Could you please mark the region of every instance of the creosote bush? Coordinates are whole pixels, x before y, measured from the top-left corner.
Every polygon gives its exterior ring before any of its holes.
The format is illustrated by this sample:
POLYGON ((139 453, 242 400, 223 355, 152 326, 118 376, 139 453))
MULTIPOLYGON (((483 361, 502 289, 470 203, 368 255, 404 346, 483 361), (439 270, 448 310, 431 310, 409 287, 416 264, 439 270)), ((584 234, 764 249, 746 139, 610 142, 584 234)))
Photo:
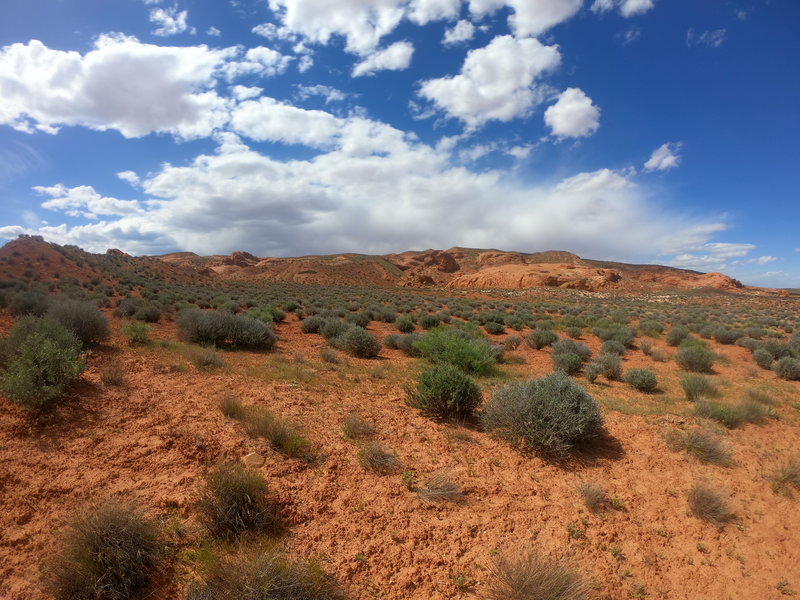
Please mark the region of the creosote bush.
POLYGON ((636 368, 628 370, 624 377, 624 381, 639 391, 646 392, 652 392, 656 390, 658 386, 658 381, 654 372, 649 369, 643 368, 636 368))
POLYGON ((284 555, 272 548, 260 549, 214 562, 204 581, 191 584, 186 600, 344 600, 345 596, 336 582, 324 572, 320 564, 314 561, 304 562, 289 562, 284 555))
POLYGON ((8 362, 0 384, 0 390, 13 401, 30 410, 39 410, 47 407, 65 394, 68 386, 83 372, 85 365, 81 355, 81 343, 75 335, 58 322, 50 318, 23 317, 15 325, 9 338, 5 343, 5 351, 8 357, 8 362))
POLYGON ((108 500, 86 509, 70 522, 61 537, 59 553, 43 565, 45 587, 58 600, 126 600, 145 596, 152 576, 162 558, 158 527, 131 502, 108 500))
POLYGON ((520 443, 548 454, 563 455, 568 453, 574 445, 588 441, 598 436, 602 428, 603 420, 598 403, 579 385, 562 373, 555 373, 527 382, 515 382, 499 388, 488 403, 483 414, 483 421, 487 428, 516 443, 520 443))
POLYGON ((589 587, 586 581, 563 562, 549 560, 534 552, 501 555, 491 569, 492 579, 486 588, 486 599, 491 600, 584 600, 588 597, 589 587))
POLYGON ((457 368, 450 365, 438 365, 425 370, 421 375, 416 390, 410 387, 406 389, 408 396, 408 404, 419 409, 427 414, 444 419, 470 418, 483 399, 480 388, 472 379, 457 368))
POLYGON ((234 462, 223 462, 214 467, 206 476, 206 490, 199 503, 200 519, 212 535, 223 538, 234 538, 246 532, 258 533, 273 532, 281 528, 277 506, 268 498, 266 482, 258 472, 247 469, 244 465, 234 462))

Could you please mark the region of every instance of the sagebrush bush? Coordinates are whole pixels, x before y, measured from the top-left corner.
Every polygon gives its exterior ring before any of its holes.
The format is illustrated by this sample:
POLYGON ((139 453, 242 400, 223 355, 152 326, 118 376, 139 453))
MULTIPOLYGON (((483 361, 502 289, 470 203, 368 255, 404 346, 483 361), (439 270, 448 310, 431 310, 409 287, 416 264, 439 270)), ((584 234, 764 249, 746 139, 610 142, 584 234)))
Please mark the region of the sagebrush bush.
POLYGON ((58 554, 43 564, 45 588, 58 600, 124 600, 146 596, 151 579, 162 557, 159 531, 155 522, 149 519, 131 502, 108 500, 86 509, 70 522, 61 537, 58 554))
POLYGON ((50 297, 43 292, 33 291, 22 291, 13 295, 8 301, 8 308, 10 313, 15 316, 34 316, 38 317, 44 315, 47 311, 50 305, 50 297))
POLYGON ((604 342, 601 347, 601 354, 615 354, 621 356, 625 353, 626 347, 620 342, 616 340, 612 339, 604 342))
POLYGON ((677 346, 691 334, 687 328, 680 326, 676 326, 671 328, 666 337, 666 341, 668 345, 673 346, 677 346))
POLYGON ((522 337, 515 335, 508 335, 503 341, 504 350, 509 351, 518 349, 522 342, 522 337))
POLYGON ((721 344, 729 345, 737 342, 743 335, 741 331, 724 327, 720 327, 714 330, 714 339, 721 344))
POLYGON ((30 410, 37 410, 45 408, 64 395, 68 387, 84 370, 85 363, 81 355, 81 343, 75 335, 58 322, 50 318, 29 317, 22 317, 15 325, 6 344, 8 355, 8 364, 0 382, 0 390, 13 401, 30 410))
POLYGON ((625 374, 624 381, 636 389, 643 392, 652 392, 658 388, 658 381, 656 375, 652 370, 644 368, 635 368, 630 370, 625 374))
POLYGON ((485 332, 492 335, 499 335, 505 333, 505 327, 502 323, 498 323, 493 321, 486 322, 484 325, 485 332))
POLYGON ((339 336, 335 338, 337 347, 358 358, 374 358, 380 353, 381 345, 375 336, 358 326, 352 326, 339 336))
POLYGON ((325 324, 325 320, 321 317, 315 315, 306 318, 302 320, 301 325, 301 332, 309 334, 316 333, 320 333, 321 327, 325 324))
POLYGON ((213 536, 225 538, 234 538, 246 532, 258 533, 273 532, 280 528, 279 508, 269 499, 266 482, 258 472, 247 469, 243 464, 232 462, 223 462, 214 467, 206 476, 206 489, 198 505, 201 521, 213 536))
POLYGON ((701 399, 712 397, 716 394, 717 390, 716 385, 709 379, 701 374, 691 373, 681 376, 680 383, 687 400, 695 402, 701 399))
POLYGON ((324 572, 320 564, 314 561, 292 563, 274 549, 267 548, 237 555, 219 562, 208 574, 204 581, 191 584, 186 600, 344 600, 345 596, 336 582, 324 572))
POLYGON ((616 324, 609 327, 595 327, 594 332, 603 342, 613 340, 621 343, 624 347, 628 347, 632 346, 635 339, 635 330, 629 327, 622 325, 616 324))
POLYGON ((541 349, 552 344, 558 340, 558 336, 552 331, 548 329, 536 329, 527 336, 525 338, 526 343, 531 347, 537 350, 541 349))
POLYGON ((602 375, 609 380, 620 380, 622 377, 622 364, 621 359, 618 355, 612 354, 601 354, 598 358, 593 361, 586 367, 591 371, 596 371, 598 375, 602 375))
POLYGON ((491 569, 492 578, 485 591, 487 600, 585 600, 588 596, 590 587, 587 582, 563 562, 548 560, 534 552, 501 555, 491 569))
POLYGON ((457 368, 450 365, 438 365, 425 370, 421 375, 416 390, 408 386, 407 391, 409 404, 427 414, 446 419, 461 418, 470 418, 482 401, 482 394, 480 388, 472 379, 457 368))
POLYGON ((774 359, 771 353, 763 348, 758 348, 753 351, 752 358, 757 365, 763 369, 770 370, 774 359))
POLYGON ((440 319, 436 315, 426 314, 419 317, 419 323, 422 328, 427 330, 436 327, 440 325, 440 319))
POLYGON ((422 337, 422 334, 416 333, 408 333, 399 335, 396 340, 396 347, 407 355, 413 357, 421 356, 419 350, 415 347, 415 343, 422 337))
POLYGON ((468 333, 461 329, 439 327, 431 330, 414 342, 413 346, 422 356, 435 363, 448 364, 455 366, 468 373, 479 375, 484 375, 490 373, 496 363, 496 355, 487 341, 474 333, 468 333))
POLYGON ((187 341, 203 345, 220 346, 228 345, 241 348, 271 350, 276 345, 277 339, 270 325, 264 322, 244 316, 240 316, 224 311, 204 311, 197 309, 182 310, 178 315, 177 324, 182 337, 187 341))
POLYGON ((581 358, 577 354, 571 353, 555 353, 551 355, 553 366, 555 371, 564 373, 568 375, 574 375, 580 372, 583 364, 581 358))
POLYGON ((800 381, 800 360, 798 360, 789 356, 785 356, 776 361, 773 368, 775 372, 780 378, 792 381, 800 381))
POLYGON ((60 299, 53 303, 48 311, 47 315, 60 323, 74 334, 85 346, 98 343, 109 339, 109 328, 107 318, 93 302, 60 299))
POLYGON ((395 320, 395 325, 398 330, 402 333, 411 333, 415 330, 415 325, 413 319, 408 315, 403 315, 395 320))
POLYGON ((585 345, 570 339, 562 339, 552 343, 552 351, 553 355, 562 354, 572 354, 578 356, 582 363, 588 361, 591 356, 591 350, 585 345))
POLYGON ((714 357, 712 352, 706 348, 699 346, 682 347, 676 354, 676 361, 681 368, 687 371, 699 373, 710 372, 713 366, 714 357))
POLYGON ((603 418, 598 403, 579 385, 562 373, 554 373, 528 382, 514 382, 498 389, 487 404, 483 414, 483 421, 487 429, 494 431, 516 443, 522 443, 532 448, 555 455, 565 455, 575 445, 598 437, 603 425, 603 418))

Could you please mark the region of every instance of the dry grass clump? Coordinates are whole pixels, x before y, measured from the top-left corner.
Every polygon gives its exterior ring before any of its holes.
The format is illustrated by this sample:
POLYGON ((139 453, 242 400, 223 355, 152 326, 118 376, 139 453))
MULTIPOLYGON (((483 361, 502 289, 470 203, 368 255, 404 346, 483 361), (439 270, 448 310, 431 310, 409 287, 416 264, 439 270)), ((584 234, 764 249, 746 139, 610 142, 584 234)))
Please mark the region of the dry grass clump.
POLYGON ((788 496, 792 496, 792 487, 796 490, 800 490, 800 459, 793 457, 784 465, 778 469, 770 478, 772 484, 772 488, 775 493, 779 493, 788 496))
POLYGON ((247 532, 260 533, 279 530, 280 524, 277 506, 268 498, 266 482, 260 474, 236 462, 224 462, 219 464, 209 472, 206 478, 206 490, 199 503, 200 520, 213 535, 224 538, 233 538, 247 532))
POLYGON ((60 553, 43 564, 45 588, 58 600, 125 600, 145 596, 152 576, 161 558, 161 546, 158 528, 155 522, 148 519, 131 501, 108 500, 89 507, 70 522, 62 535, 60 553))
POLYGON ((589 586, 583 578, 562 562, 547 560, 533 551, 524 554, 500 556, 491 570, 492 580, 487 586, 486 595, 487 600, 585 600, 588 596, 589 586))
POLYGON ((417 489, 416 492, 421 499, 430 502, 460 502, 464 497, 462 489, 453 479, 451 471, 447 470, 435 473, 426 480, 425 487, 417 489))
POLYGON ((310 456, 312 449, 311 444, 294 425, 263 407, 250 407, 246 412, 243 419, 246 429, 251 436, 267 439, 274 448, 287 456, 297 458, 310 456))
POLYGON ((693 485, 688 494, 688 500, 691 511, 694 515, 701 519, 718 525, 722 525, 732 519, 734 515, 729 506, 728 502, 722 494, 708 485, 703 483, 697 483, 693 485))
POLYGON ((680 382, 681 386, 688 401, 695 402, 699 400, 715 396, 717 392, 716 386, 712 380, 701 374, 692 373, 681 376, 680 382))
POLYGON ((771 407, 775 407, 779 405, 779 401, 774 398, 770 393, 765 390, 757 388, 748 388, 745 393, 746 400, 760 403, 771 407))
POLYGON ((203 369, 223 367, 225 363, 219 353, 214 350, 215 349, 196 346, 192 346, 187 349, 187 358, 199 368, 203 369))
POLYGON ((600 512, 606 508, 610 503, 606 487, 601 484, 594 482, 581 481, 577 487, 579 493, 583 499, 587 507, 592 512, 600 512))
POLYGON ((400 470, 401 466, 399 459, 395 455, 384 450, 382 446, 375 442, 367 442, 359 453, 359 460, 364 469, 370 472, 382 475, 391 474, 400 470))
POLYGON ((120 387, 125 385, 125 374, 124 369, 120 363, 116 362, 111 362, 101 370, 100 375, 101 380, 104 385, 112 387, 120 387))
POLYGON ((357 413, 351 412, 344 419, 342 423, 342 428, 345 436, 351 439, 367 438, 375 434, 375 427, 371 424, 360 417, 357 413))
POLYGON ((668 446, 674 451, 682 450, 696 457, 702 462, 726 466, 731 466, 731 453, 729 448, 722 438, 710 430, 697 428, 686 432, 678 430, 669 431, 665 436, 668 446))
POLYGON ((284 555, 273 549, 238 555, 219 562, 213 566, 204 581, 192 584, 187 595, 187 600, 343 600, 345 597, 336 582, 324 572, 318 562, 289 562, 284 555))
POLYGON ((242 420, 246 414, 246 410, 238 397, 230 393, 225 393, 219 401, 219 406, 220 410, 225 417, 237 420, 242 420))
POLYGON ((695 413, 699 416, 717 421, 729 429, 738 427, 745 423, 762 424, 769 418, 775 418, 776 414, 771 408, 760 403, 749 400, 745 400, 737 404, 728 404, 706 401, 697 402, 695 413))

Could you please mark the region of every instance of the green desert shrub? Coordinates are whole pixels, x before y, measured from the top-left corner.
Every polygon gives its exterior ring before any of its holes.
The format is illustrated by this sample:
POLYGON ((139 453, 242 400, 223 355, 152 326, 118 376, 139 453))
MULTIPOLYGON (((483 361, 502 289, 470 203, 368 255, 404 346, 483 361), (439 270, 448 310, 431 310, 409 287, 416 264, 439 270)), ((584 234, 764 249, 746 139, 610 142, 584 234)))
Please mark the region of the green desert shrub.
POLYGON ((752 356, 754 361, 757 365, 763 369, 769 370, 771 367, 774 360, 772 354, 763 348, 759 348, 754 351, 752 356))
POLYGON ((212 535, 223 538, 234 538, 246 532, 261 533, 276 531, 280 525, 278 508, 268 495, 266 482, 260 474, 237 462, 223 462, 214 467, 206 476, 206 488, 198 506, 201 521, 212 535))
POLYGON ((639 331, 644 335, 651 337, 655 337, 663 333, 664 329, 664 325, 660 322, 655 320, 647 319, 640 322, 639 327, 639 331))
POLYGON ((58 302, 53 303, 47 314, 73 333, 85 346, 98 343, 109 339, 109 328, 107 319, 93 302, 59 299, 58 302))
POLYGON ((714 330, 714 339, 721 344, 728 345, 736 343, 743 335, 741 331, 724 327, 721 327, 714 330))
POLYGON ((214 562, 203 581, 195 582, 190 585, 186 600, 342 600, 346 597, 335 580, 325 573, 320 564, 315 561, 301 562, 291 562, 282 554, 271 548, 259 549, 214 562))
POLYGON ((570 339, 562 339, 552 343, 552 351, 553 355, 562 354, 573 354, 579 357, 582 363, 588 361, 591 356, 591 350, 585 345, 570 339))
POLYGON ((484 323, 484 328, 487 333, 493 335, 499 335, 505 333, 505 327, 503 324, 492 321, 484 323))
POLYGON ((487 600, 585 600, 589 597, 589 583, 563 562, 549 560, 534 552, 501 555, 491 569, 491 580, 487 585, 485 593, 487 600))
POLYGON ((147 304, 138 309, 133 315, 133 319, 150 323, 157 323, 162 318, 162 312, 158 307, 152 304, 147 304))
POLYGON ((676 326, 671 328, 666 337, 666 341, 668 345, 673 346, 679 346, 682 341, 687 338, 690 334, 689 330, 682 326, 676 326))
POLYGON ((602 375, 609 380, 618 380, 622 378, 622 366, 620 357, 615 354, 601 354, 598 358, 588 364, 584 371, 588 379, 593 383, 597 376, 602 375), (595 373, 594 378, 590 378, 591 373, 595 373))
POLYGON ((340 349, 345 351, 357 358, 374 358, 380 353, 381 345, 375 336, 360 327, 353 326, 335 339, 335 346, 340 349))
POLYGON ((565 455, 574 445, 594 439, 602 429, 603 419, 598 403, 579 385, 562 373, 554 373, 528 382, 515 382, 499 388, 488 403, 483 414, 483 420, 486 427, 516 443, 520 443, 543 452, 558 455, 565 455))
POLYGON ((13 295, 7 302, 8 309, 11 314, 15 316, 41 316, 45 314, 50 306, 50 297, 44 293, 39 291, 28 290, 19 292, 13 295))
POLYGON ((402 333, 411 333, 415 330, 415 325, 413 319, 408 315, 404 315, 396 319, 395 323, 395 327, 402 333))
POLYGON ((581 370, 583 363, 581 359, 577 354, 571 353, 555 353, 551 355, 554 371, 561 372, 570 375, 577 375, 581 370))
POLYGON ((6 370, 0 381, 0 390, 13 401, 30 410, 37 410, 45 408, 64 395, 68 386, 84 371, 85 363, 81 355, 81 342, 75 335, 58 322, 50 318, 41 318, 29 316, 21 318, 14 327, 5 345, 7 356, 6 370))
POLYGON ((624 378, 624 381, 639 391, 646 392, 652 392, 657 389, 658 383, 657 377, 652 370, 645 368, 635 368, 627 371, 624 378))
POLYGON ((609 327, 595 327, 594 332, 603 342, 613 340, 621 343, 624 347, 628 347, 632 346, 635 339, 635 329, 625 326, 616 324, 609 327))
POLYGON ((349 314, 345 317, 346 322, 356 326, 360 328, 366 328, 370 324, 371 320, 368 314, 360 312, 357 313, 349 314))
POLYGON ((688 346, 680 349, 676 355, 676 361, 681 368, 687 371, 699 373, 708 372, 712 369, 714 360, 713 353, 706 348, 699 346, 688 346))
POLYGON ((149 332, 151 331, 151 327, 145 323, 137 322, 128 322, 123 325, 121 329, 122 334, 127 336, 131 344, 148 344, 150 340, 149 337, 149 332))
POLYGON ((408 333, 399 335, 396 340, 396 347, 407 355, 413 357, 417 357, 421 355, 415 344, 422 336, 422 334, 416 333, 408 333))
POLYGON ((421 337, 413 344, 420 355, 437 364, 451 364, 470 374, 483 375, 490 373, 496 363, 496 355, 489 343, 478 334, 470 333, 461 329, 439 327, 431 330, 421 337))
POLYGON ((780 378, 792 381, 796 381, 800 380, 800 360, 798 360, 789 356, 785 356, 775 362, 774 367, 773 366, 775 372, 780 378))
POLYGON ((626 347, 620 342, 612 339, 604 342, 601 347, 601 354, 615 354, 619 356, 623 355, 626 351, 626 347))
POLYGON ((552 344, 558 340, 558 336, 552 331, 548 329, 536 329, 529 334, 525 338, 526 343, 531 347, 537 350, 541 349, 552 344))
POLYGON ((717 391, 716 386, 710 379, 701 374, 693 373, 682 375, 680 382, 681 386, 688 401, 696 402, 698 400, 715 396, 717 391))
POLYGON ((326 320, 319 316, 315 315, 306 318, 302 320, 301 325, 301 330, 303 333, 312 334, 320 333, 320 331, 326 320))
POLYGON ((427 314, 423 314, 419 319, 419 324, 423 329, 427 330, 431 329, 440 325, 440 319, 435 315, 427 314))
POLYGON ((354 327, 354 326, 337 318, 330 318, 332 319, 327 319, 320 329, 320 332, 323 337, 328 340, 335 339, 354 327))
POLYGON ((162 558, 162 545, 157 524, 145 516, 133 503, 116 500, 109 500, 89 507, 69 522, 59 541, 57 554, 43 564, 45 587, 56 600, 124 600, 146 596, 154 573, 162 558))
POLYGON ((250 349, 270 350, 274 348, 277 339, 270 324, 244 316, 235 315, 225 311, 204 311, 197 309, 182 310, 178 315, 177 324, 182 337, 187 341, 203 345, 218 346, 223 346, 227 345, 250 349))
POLYGON ((438 365, 425 370, 421 375, 416 388, 407 388, 408 400, 409 404, 427 414, 446 419, 471 417, 482 400, 482 394, 478 385, 469 377, 456 367, 449 365, 438 365))

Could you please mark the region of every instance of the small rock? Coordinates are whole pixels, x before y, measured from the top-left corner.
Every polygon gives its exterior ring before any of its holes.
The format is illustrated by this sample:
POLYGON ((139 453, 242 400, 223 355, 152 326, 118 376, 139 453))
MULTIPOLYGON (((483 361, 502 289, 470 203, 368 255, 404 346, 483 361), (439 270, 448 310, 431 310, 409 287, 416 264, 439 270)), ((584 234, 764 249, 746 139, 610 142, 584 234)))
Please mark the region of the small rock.
POLYGON ((265 462, 265 457, 255 452, 253 452, 243 457, 242 461, 245 465, 249 467, 256 468, 261 467, 265 462))

